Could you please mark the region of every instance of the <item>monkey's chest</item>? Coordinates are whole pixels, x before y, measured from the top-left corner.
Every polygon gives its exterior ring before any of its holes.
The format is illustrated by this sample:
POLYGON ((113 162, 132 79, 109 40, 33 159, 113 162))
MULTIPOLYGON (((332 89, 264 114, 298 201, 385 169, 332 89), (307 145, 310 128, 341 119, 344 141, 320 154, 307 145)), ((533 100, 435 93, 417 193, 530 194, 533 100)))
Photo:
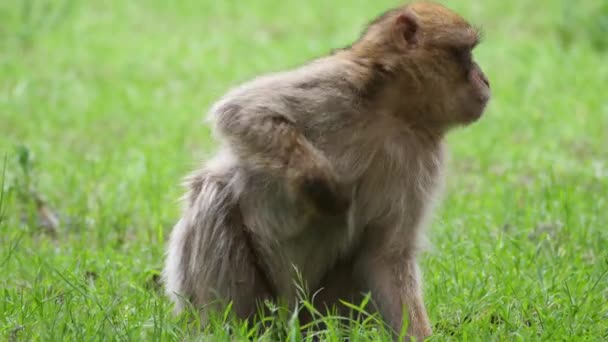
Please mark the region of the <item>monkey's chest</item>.
POLYGON ((357 185, 355 200, 355 212, 354 225, 363 229, 371 226, 375 229, 392 233, 411 233, 415 234, 441 188, 442 180, 441 159, 430 152, 422 155, 401 149, 393 149, 388 152, 379 153, 372 162, 370 167, 363 175, 357 185))

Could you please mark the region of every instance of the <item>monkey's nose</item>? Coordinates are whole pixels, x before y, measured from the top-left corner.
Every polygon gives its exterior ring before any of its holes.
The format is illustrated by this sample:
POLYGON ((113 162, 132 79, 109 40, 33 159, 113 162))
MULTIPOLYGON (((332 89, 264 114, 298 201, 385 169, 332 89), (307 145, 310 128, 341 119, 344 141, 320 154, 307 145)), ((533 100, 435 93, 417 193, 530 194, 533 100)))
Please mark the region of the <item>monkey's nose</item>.
POLYGON ((488 87, 490 87, 490 83, 488 79, 485 74, 481 73, 480 72, 480 77, 484 84, 488 87))
POLYGON ((474 78, 476 78, 483 82, 488 88, 490 87, 490 83, 489 80, 478 64, 474 62, 473 65, 474 68, 473 69, 471 76, 474 78))
POLYGON ((481 75, 481 79, 483 82, 484 83, 488 86, 489 89, 490 86, 490 80, 487 80, 489 79, 485 76, 487 75, 483 75, 482 77, 481 75))

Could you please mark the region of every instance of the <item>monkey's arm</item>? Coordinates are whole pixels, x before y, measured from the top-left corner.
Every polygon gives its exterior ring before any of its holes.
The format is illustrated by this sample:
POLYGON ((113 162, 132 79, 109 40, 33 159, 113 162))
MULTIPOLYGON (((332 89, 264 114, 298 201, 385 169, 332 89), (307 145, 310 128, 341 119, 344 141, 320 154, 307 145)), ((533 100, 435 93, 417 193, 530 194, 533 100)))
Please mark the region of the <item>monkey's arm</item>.
POLYGON ((380 312, 389 325, 394 329, 397 334, 401 333, 404 318, 408 318, 407 336, 415 336, 418 340, 431 335, 432 331, 423 300, 420 275, 415 257, 408 252, 386 251, 372 254, 362 259, 362 272, 366 272, 367 286, 372 291, 372 297, 380 312))
POLYGON ((253 170, 271 174, 286 179, 287 187, 297 196, 301 195, 313 202, 315 208, 327 213, 343 211, 348 206, 347 200, 341 192, 331 165, 326 156, 309 141, 297 128, 293 120, 287 116, 263 108, 259 109, 246 109, 237 105, 226 105, 215 112, 215 123, 218 131, 227 141, 231 149, 246 166, 253 170))

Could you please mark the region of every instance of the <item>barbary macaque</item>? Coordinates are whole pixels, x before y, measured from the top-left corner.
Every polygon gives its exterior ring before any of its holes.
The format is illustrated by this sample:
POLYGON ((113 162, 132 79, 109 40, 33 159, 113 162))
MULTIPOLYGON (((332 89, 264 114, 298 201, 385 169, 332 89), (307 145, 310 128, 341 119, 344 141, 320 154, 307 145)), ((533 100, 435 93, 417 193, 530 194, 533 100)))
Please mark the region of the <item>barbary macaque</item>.
POLYGON ((171 233, 163 276, 167 292, 180 312, 187 301, 199 309, 204 322, 208 311, 231 302, 236 316, 251 318, 261 300, 283 300, 291 305, 297 301, 296 270, 315 295, 315 304, 322 308, 338 304, 338 299, 355 302, 369 292, 377 312, 397 333, 408 319, 408 336, 423 338, 431 334, 432 330, 423 301, 421 278, 416 260, 424 230, 442 188, 444 163, 444 137, 453 128, 469 125, 481 117, 490 98, 489 81, 472 57, 472 51, 479 42, 479 32, 454 11, 435 3, 415 2, 388 11, 371 22, 355 43, 291 70, 260 76, 231 90, 211 107, 210 116, 221 145, 216 155, 188 178, 183 215, 171 233))

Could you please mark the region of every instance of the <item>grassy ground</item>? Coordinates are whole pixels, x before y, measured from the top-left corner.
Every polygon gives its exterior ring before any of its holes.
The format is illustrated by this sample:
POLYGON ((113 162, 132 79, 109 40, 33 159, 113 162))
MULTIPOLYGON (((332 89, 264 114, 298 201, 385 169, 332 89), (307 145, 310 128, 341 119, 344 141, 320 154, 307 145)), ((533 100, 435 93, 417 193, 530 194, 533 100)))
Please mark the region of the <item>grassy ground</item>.
MULTIPOLYGON (((173 318, 157 283, 166 238, 177 217, 180 179, 214 148, 208 129, 201 121, 209 105, 231 85, 260 73, 289 67, 351 42, 368 19, 395 3, 388 1, 235 1, 7 0, 0 2, 0 157, 4 158, 0 207, 0 340, 153 340, 188 339, 195 336, 183 319, 173 318), (53 224, 53 213, 59 215, 60 225, 53 224)), ((426 300, 435 332, 434 340, 608 340, 608 3, 600 1, 571 5, 557 0, 474 2, 453 0, 445 2, 484 28, 486 40, 475 53, 493 83, 494 99, 483 121, 450 135, 451 155, 448 193, 428 234, 433 246, 424 258, 426 300)), ((371 323, 340 330, 333 319, 326 339, 336 339, 339 333, 368 338, 378 337, 377 326, 371 323)), ((297 323, 285 319, 275 329, 298 339, 297 323)), ((218 320, 211 331, 224 338, 229 325, 218 320)))

